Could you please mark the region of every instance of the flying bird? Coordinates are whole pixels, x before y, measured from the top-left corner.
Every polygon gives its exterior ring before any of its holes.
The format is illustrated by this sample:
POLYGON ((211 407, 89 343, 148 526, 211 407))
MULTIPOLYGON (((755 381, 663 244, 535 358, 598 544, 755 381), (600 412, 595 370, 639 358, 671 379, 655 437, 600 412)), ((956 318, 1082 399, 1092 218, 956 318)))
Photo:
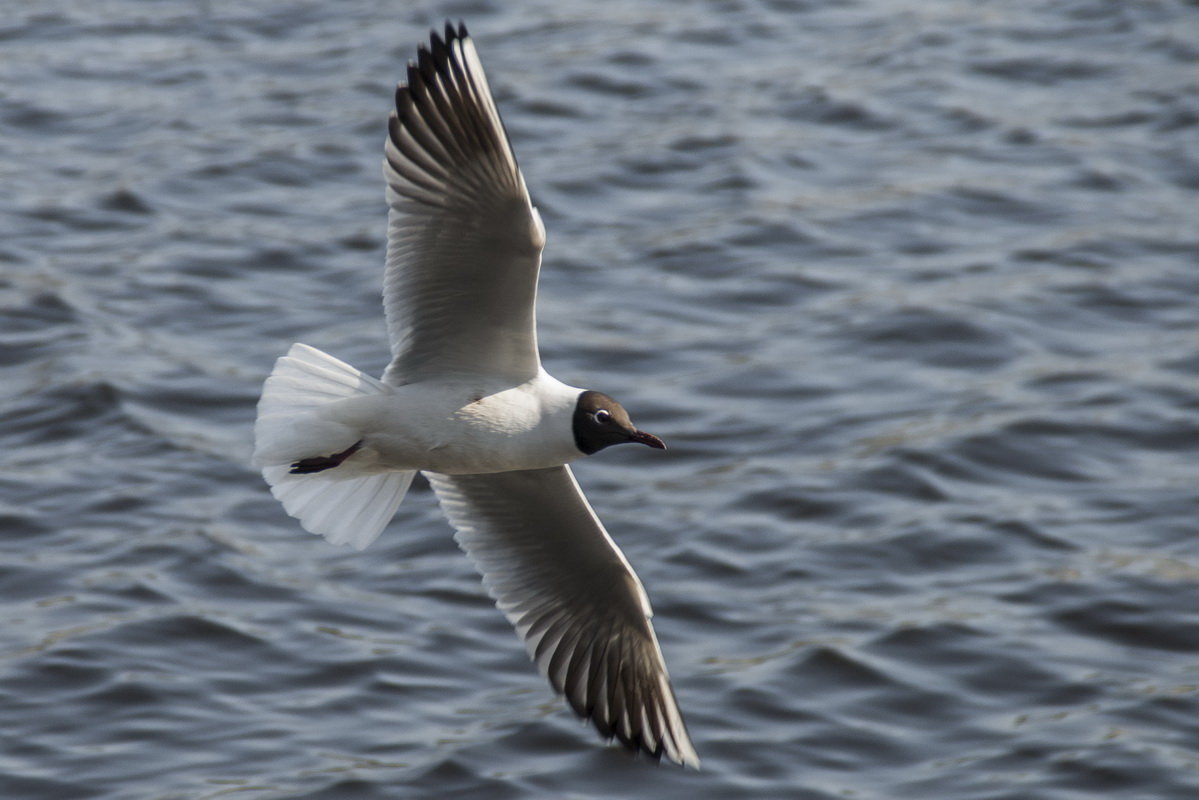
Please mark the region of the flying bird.
POLYGON ((384 171, 389 215, 383 300, 393 357, 380 380, 308 345, 296 343, 275 365, 258 402, 254 460, 285 510, 311 532, 362 549, 375 540, 392 517, 418 470, 429 480, 461 546, 475 563, 490 594, 519 634, 540 671, 583 719, 632 750, 687 766, 699 765, 668 677, 643 586, 581 492, 568 463, 618 444, 635 443, 665 450, 662 440, 637 428, 622 405, 604 393, 568 386, 546 373, 538 352, 534 310, 544 233, 466 26, 448 24, 407 66, 407 82, 398 85, 385 143, 384 171))

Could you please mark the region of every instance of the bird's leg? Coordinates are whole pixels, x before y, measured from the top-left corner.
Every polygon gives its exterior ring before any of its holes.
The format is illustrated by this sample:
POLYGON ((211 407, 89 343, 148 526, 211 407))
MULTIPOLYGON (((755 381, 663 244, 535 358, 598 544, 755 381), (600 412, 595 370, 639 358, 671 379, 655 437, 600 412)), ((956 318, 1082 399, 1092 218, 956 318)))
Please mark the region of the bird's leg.
POLYGON ((310 474, 337 467, 362 447, 363 443, 360 439, 344 451, 328 456, 320 456, 305 458, 291 464, 290 474, 310 474))

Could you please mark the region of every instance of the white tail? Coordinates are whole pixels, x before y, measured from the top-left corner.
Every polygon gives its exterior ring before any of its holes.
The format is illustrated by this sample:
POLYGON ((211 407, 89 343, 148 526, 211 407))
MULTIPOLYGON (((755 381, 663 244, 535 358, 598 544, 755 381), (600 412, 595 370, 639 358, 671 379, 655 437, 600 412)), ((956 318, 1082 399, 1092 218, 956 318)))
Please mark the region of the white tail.
POLYGON ((342 452, 360 439, 357 430, 322 417, 316 411, 328 403, 355 396, 381 394, 391 391, 387 385, 316 349, 303 344, 294 344, 286 356, 279 358, 264 385, 255 426, 254 461, 287 513, 298 519, 307 530, 323 536, 335 544, 349 544, 361 550, 376 539, 393 516, 416 472, 366 471, 338 467, 309 474, 291 474, 291 464, 302 458, 342 452))

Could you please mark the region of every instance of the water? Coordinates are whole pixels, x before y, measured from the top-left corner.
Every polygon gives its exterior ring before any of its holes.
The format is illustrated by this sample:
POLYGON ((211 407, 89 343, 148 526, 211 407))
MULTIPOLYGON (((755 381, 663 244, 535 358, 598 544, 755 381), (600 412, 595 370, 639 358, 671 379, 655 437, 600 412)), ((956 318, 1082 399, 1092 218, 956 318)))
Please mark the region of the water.
POLYGON ((1199 797, 1199 569, 1195 454, 1199 440, 1199 30, 1193 2, 1039 2, 526 2, 154 3, 49 1, 10 6, 0 23, 0 604, 0 796, 15 798, 886 798, 1047 800, 1199 797), (558 378, 615 394, 671 451, 611 450, 577 467, 580 482, 649 588, 667 661, 705 769, 697 774, 637 761, 601 744, 552 697, 457 547, 428 490, 415 489, 382 539, 364 554, 334 548, 288 520, 247 461, 254 405, 263 375, 292 341, 304 341, 377 373, 388 358, 378 295, 385 232, 380 156, 390 93, 415 45, 446 16, 468 21, 550 237, 539 312, 545 361, 558 378))

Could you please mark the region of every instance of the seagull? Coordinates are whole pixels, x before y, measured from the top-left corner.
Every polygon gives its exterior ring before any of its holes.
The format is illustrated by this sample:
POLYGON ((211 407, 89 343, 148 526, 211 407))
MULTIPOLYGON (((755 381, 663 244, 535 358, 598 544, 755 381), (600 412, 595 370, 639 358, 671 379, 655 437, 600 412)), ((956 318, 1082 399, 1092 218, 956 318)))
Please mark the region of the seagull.
POLYGON ((389 215, 383 299, 393 358, 379 380, 313 347, 296 343, 274 365, 257 406, 254 461, 287 513, 332 543, 364 548, 376 539, 395 513, 418 470, 427 478, 455 532, 455 540, 474 562, 497 606, 512 624, 541 672, 578 715, 632 751, 698 769, 699 761, 682 718, 651 621, 652 611, 643 585, 586 500, 567 463, 618 444, 635 443, 665 450, 662 440, 635 427, 622 405, 602 392, 569 386, 550 376, 541 364, 535 330, 536 287, 545 237, 466 25, 447 25, 407 66, 407 82, 398 85, 385 143, 384 172, 389 215))

